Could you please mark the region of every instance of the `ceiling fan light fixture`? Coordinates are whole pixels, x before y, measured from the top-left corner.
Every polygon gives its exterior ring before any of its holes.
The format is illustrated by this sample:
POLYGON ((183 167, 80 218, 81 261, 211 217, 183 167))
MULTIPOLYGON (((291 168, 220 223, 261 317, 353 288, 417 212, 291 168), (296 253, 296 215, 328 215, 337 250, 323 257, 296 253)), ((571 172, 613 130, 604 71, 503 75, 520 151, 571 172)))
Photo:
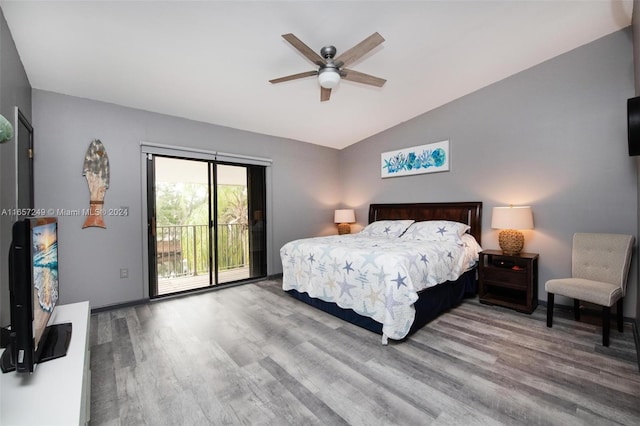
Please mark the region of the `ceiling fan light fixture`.
POLYGON ((318 81, 321 87, 328 89, 332 89, 336 87, 340 81, 340 75, 336 69, 331 67, 325 67, 327 68, 320 69, 318 75, 318 81))
POLYGON ((386 40, 377 31, 371 35, 336 58, 337 49, 330 45, 322 48, 319 55, 292 33, 282 34, 283 38, 311 62, 318 67, 316 71, 309 71, 269 80, 269 82, 274 84, 313 76, 317 76, 321 91, 320 102, 329 101, 333 87, 337 87, 341 79, 373 86, 382 87, 387 80, 345 68, 362 57, 386 40))

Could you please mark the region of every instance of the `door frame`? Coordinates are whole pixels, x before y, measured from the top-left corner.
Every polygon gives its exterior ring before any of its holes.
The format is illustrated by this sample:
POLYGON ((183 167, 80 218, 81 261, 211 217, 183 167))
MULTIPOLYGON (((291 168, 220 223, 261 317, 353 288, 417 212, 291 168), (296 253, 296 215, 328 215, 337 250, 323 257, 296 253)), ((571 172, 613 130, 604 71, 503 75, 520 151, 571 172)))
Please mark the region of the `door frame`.
POLYGON ((34 184, 34 129, 28 119, 16 105, 15 110, 14 130, 15 150, 15 204, 17 211, 22 211, 33 210, 35 207, 34 184), (23 147, 19 144, 22 137, 22 128, 26 129, 28 140, 28 146, 26 147, 28 151, 28 165, 26 171, 21 171, 19 166, 20 162, 21 151, 23 147), (28 205, 20 205, 20 181, 27 178, 29 188, 28 201, 28 205))
MULTIPOLYGON (((155 199, 155 169, 153 160, 154 154, 146 154, 145 168, 146 176, 146 204, 149 205, 149 199, 155 199)), ((156 228, 155 223, 156 211, 152 208, 148 208, 146 215, 146 222, 145 226, 147 238, 147 253, 157 253, 157 240, 154 238, 148 238, 148 235, 152 234, 155 238, 156 233, 155 230, 156 228)), ((150 262, 147 255, 146 259, 147 269, 147 279, 149 284, 147 287, 148 297, 151 297, 151 293, 157 294, 158 290, 157 281, 157 262, 150 262), (152 292, 150 285, 152 281, 151 276, 156 277, 154 285, 155 289, 152 292)), ((155 202, 150 205, 155 206, 155 202)))
MULTIPOLYGON (((243 165, 260 165, 265 167, 265 201, 267 218, 273 218, 273 183, 272 166, 273 160, 269 158, 222 152, 203 149, 141 141, 140 146, 140 186, 142 190, 141 199, 142 203, 141 210, 142 262, 142 299, 150 300, 149 288, 149 251, 147 171, 147 154, 196 159, 210 160, 232 164, 243 165)), ((273 275, 274 268, 272 259, 276 258, 279 262, 279 255, 275 257, 274 253, 279 253, 279 248, 274 251, 273 220, 266 220, 265 227, 267 236, 266 247, 267 278, 273 275)), ((210 289, 225 288, 224 286, 211 286, 210 289)))
MULTIPOLYGON (((182 292, 211 289, 218 286, 217 267, 218 263, 217 248, 217 217, 212 213, 216 211, 217 193, 211 190, 216 181, 216 172, 214 160, 195 158, 177 157, 164 154, 147 154, 146 170, 147 178, 147 236, 151 235, 155 238, 148 238, 148 253, 157 253, 157 245, 156 234, 157 226, 156 195, 155 191, 156 181, 156 161, 157 157, 173 160, 206 163, 207 185, 207 218, 208 250, 209 254, 208 263, 208 285, 182 292)), ((152 261, 147 255, 149 283, 154 283, 154 289, 148 287, 150 298, 160 298, 182 293, 178 292, 163 294, 158 294, 158 277, 157 258, 152 261)))

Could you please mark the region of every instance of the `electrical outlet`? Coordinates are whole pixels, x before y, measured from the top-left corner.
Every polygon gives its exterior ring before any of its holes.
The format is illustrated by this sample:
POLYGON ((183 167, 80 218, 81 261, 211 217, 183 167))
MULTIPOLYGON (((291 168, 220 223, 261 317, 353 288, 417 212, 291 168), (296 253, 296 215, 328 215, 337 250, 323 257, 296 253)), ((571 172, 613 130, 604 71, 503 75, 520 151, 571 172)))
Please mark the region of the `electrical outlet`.
POLYGON ((120 278, 123 279, 128 278, 128 270, 129 269, 123 268, 121 269, 120 270, 120 278))

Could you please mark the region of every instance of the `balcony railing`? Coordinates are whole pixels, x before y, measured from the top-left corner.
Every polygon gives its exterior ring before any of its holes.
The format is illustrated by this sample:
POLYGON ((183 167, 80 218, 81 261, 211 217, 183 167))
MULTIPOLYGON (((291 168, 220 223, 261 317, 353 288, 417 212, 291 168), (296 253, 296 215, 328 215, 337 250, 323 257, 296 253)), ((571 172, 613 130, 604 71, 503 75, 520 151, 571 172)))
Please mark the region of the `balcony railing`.
MULTIPOLYGON (((205 225, 165 225, 156 227, 157 245, 157 265, 159 278, 170 278, 203 275, 209 275, 209 227, 205 225)), ((247 226, 242 224, 218 224, 217 228, 218 242, 218 249, 217 258, 219 271, 247 267, 249 260, 249 247, 247 226)))

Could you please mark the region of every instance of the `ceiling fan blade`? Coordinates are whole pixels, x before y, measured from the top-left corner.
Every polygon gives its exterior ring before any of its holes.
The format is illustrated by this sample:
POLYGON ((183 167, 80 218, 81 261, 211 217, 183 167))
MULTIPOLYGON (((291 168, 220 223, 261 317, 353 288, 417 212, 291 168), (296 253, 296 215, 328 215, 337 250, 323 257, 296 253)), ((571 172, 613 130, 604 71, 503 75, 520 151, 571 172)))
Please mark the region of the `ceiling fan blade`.
POLYGON ((329 89, 321 87, 321 102, 329 101, 331 93, 331 89, 329 89))
POLYGON ((304 43, 294 35, 292 33, 288 33, 281 36, 313 63, 318 65, 322 65, 326 64, 326 60, 317 53, 310 48, 304 43))
POLYGON ((306 72, 300 73, 287 76, 270 80, 268 81, 273 84, 274 84, 298 79, 317 75, 319 73, 316 71, 308 71, 306 72))
POLYGON ((378 87, 382 87, 386 83, 386 79, 384 79, 367 74, 352 70, 348 69, 341 69, 341 75, 343 79, 351 81, 370 85, 378 87))
POLYGON ((376 32, 362 41, 355 46, 338 56, 333 62, 339 67, 341 67, 349 64, 360 58, 380 44, 386 40, 378 33, 376 32))

